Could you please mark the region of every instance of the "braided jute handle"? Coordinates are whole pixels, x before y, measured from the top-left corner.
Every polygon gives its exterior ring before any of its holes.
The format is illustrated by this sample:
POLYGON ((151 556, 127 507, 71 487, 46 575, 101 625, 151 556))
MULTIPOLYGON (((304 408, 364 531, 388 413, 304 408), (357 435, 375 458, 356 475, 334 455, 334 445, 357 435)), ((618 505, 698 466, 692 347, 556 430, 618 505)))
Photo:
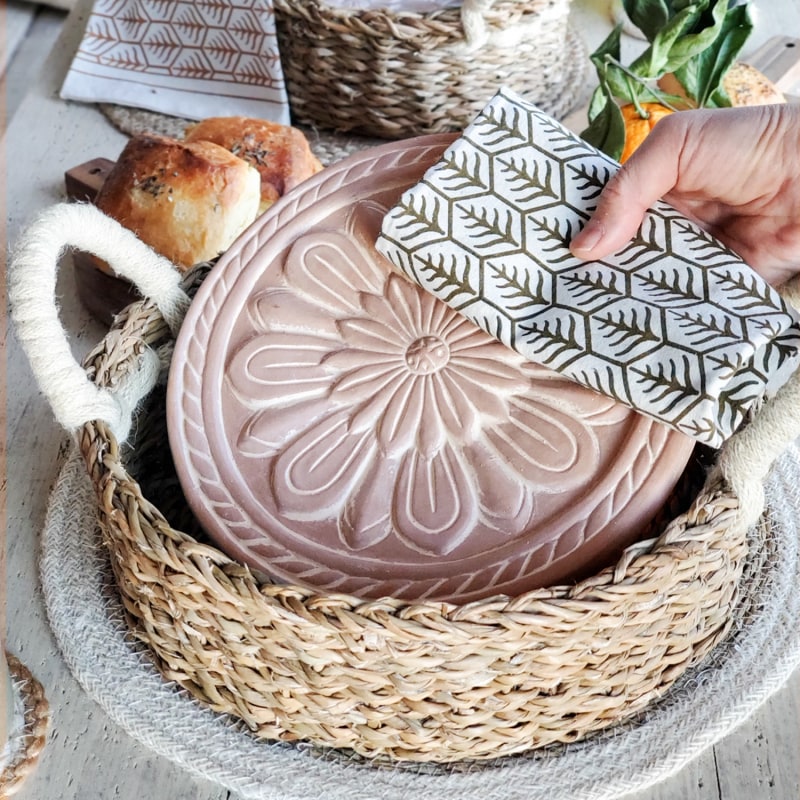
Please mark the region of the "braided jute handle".
POLYGON ((110 264, 116 273, 132 282, 141 294, 154 302, 175 336, 191 300, 180 287, 181 274, 171 262, 157 254, 131 232, 90 204, 58 204, 43 212, 23 231, 10 261, 8 277, 11 315, 20 342, 29 360, 36 380, 48 400, 59 423, 73 433, 89 421, 101 420, 107 423, 120 442, 125 440, 129 432, 133 410, 155 385, 160 367, 158 356, 149 348, 144 351, 139 369, 114 392, 97 386, 90 380, 72 354, 66 332, 61 324, 56 303, 56 274, 61 255, 71 247, 94 254, 110 264))

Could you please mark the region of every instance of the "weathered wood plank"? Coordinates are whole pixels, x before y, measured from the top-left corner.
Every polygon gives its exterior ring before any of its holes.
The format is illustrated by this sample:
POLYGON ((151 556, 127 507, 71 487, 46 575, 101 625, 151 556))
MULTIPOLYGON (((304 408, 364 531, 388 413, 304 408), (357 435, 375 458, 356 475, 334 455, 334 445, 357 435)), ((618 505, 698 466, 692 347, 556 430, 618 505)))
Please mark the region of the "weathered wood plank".
MULTIPOLYGON (((66 15, 63 11, 39 6, 28 27, 23 38, 14 45, 13 57, 6 67, 6 91, 5 102, 6 119, 10 120, 20 104, 33 79, 35 79, 42 68, 45 54, 51 51, 63 25, 66 15)), ((29 8, 33 7, 26 4, 20 4, 29 8)))
POLYGON ((721 798, 735 800, 793 800, 800 797, 800 674, 795 674, 785 688, 768 700, 759 712, 717 746, 715 752, 721 798))
POLYGON ((37 12, 37 6, 33 4, 20 2, 13 0, 9 0, 0 7, 0 65, 0 74, 4 73, 12 60, 20 43, 24 40, 29 28, 32 24, 37 12))

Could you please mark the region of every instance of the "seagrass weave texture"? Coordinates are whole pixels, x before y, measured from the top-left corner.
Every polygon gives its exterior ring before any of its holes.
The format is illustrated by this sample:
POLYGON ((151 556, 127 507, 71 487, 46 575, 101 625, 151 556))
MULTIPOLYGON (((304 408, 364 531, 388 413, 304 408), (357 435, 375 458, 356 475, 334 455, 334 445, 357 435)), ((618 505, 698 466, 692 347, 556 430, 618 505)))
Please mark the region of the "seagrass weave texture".
POLYGON ((274 0, 281 60, 294 122, 396 139, 418 134, 452 131, 464 127, 502 84, 517 91, 551 115, 560 117, 576 104, 575 85, 582 85, 582 70, 576 72, 575 65, 588 63, 581 40, 568 31, 569 0, 465 0, 462 8, 449 8, 425 14, 333 8, 319 1, 274 0))
POLYGON ((14 724, 9 734, 10 740, 6 750, 0 753, 0 800, 5 800, 17 794, 27 778, 35 768, 45 744, 49 720, 49 705, 40 682, 35 678, 27 666, 12 654, 6 653, 14 694, 18 699, 22 718, 19 725, 14 724), (1 760, 8 753, 8 760, 1 760))
MULTIPOLYGON (((560 742, 571 742, 632 716, 661 695, 724 636, 729 626, 746 548, 744 530, 737 523, 737 499, 717 483, 702 489, 689 510, 669 523, 661 536, 629 547, 617 564, 580 584, 539 590, 518 597, 483 600, 465 605, 362 600, 351 596, 317 594, 305 588, 261 582, 245 568, 188 533, 190 523, 180 518, 177 483, 160 477, 157 463, 166 460, 162 396, 156 392, 139 420, 132 447, 120 447, 103 422, 87 423, 80 432, 79 444, 96 491, 100 522, 132 629, 151 649, 164 676, 179 683, 206 706, 242 718, 260 738, 305 740, 370 756, 437 762, 492 758, 560 742), (145 494, 136 475, 149 485, 145 494)), ((169 347, 169 331, 154 306, 147 301, 131 305, 86 363, 95 382, 113 388, 133 369, 144 347, 169 347)))

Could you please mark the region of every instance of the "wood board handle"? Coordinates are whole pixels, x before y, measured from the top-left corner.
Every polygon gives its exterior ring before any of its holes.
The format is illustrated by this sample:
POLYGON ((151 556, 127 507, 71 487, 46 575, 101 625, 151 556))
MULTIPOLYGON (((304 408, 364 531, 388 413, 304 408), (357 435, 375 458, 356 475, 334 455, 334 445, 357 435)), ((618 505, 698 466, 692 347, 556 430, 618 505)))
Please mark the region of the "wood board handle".
POLYGON ((111 170, 114 166, 115 162, 105 158, 99 157, 83 163, 66 171, 64 177, 66 193, 68 200, 94 202, 99 191, 111 170))
POLYGON ((778 36, 770 38, 745 61, 757 69, 774 83, 777 88, 784 94, 789 102, 800 102, 800 38, 795 38, 788 36, 778 36))

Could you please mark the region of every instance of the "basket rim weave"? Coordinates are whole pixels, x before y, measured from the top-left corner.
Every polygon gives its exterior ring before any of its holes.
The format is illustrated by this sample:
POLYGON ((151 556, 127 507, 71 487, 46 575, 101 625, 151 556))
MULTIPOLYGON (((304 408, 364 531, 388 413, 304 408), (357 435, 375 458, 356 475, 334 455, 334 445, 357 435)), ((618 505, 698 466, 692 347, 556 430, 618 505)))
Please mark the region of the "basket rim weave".
POLYGON ((503 27, 516 24, 528 15, 537 15, 557 2, 570 4, 571 0, 487 0, 468 0, 464 3, 430 11, 393 10, 386 8, 367 9, 334 6, 319 0, 274 0, 275 9, 280 14, 300 19, 311 25, 328 25, 339 29, 340 33, 350 32, 369 37, 390 37, 400 39, 414 39, 428 35, 451 38, 464 38, 464 9, 469 13, 478 13, 488 25, 503 27))

